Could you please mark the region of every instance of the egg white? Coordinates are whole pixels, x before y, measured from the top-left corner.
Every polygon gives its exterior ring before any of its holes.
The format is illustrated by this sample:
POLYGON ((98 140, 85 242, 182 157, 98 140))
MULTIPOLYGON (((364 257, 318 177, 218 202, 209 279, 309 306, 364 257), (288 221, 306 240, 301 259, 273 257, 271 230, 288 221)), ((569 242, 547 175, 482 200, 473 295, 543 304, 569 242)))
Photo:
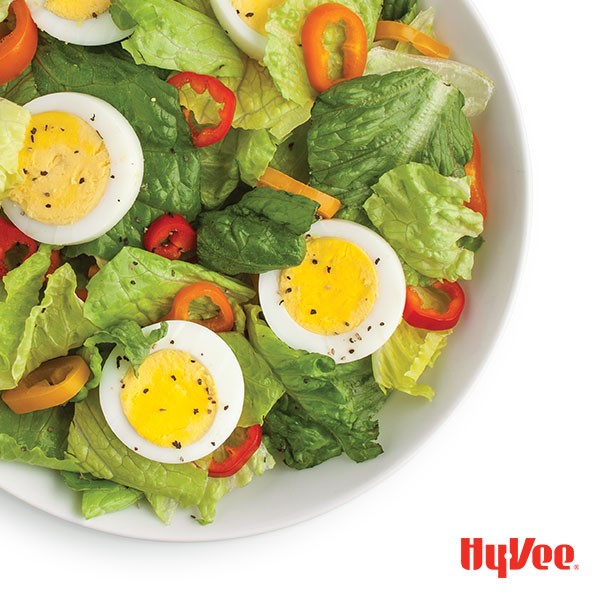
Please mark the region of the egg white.
POLYGON ((39 97, 24 105, 32 114, 54 111, 66 112, 78 116, 92 126, 102 137, 110 158, 110 177, 104 194, 92 211, 74 223, 67 225, 53 225, 40 222, 27 216, 19 205, 9 200, 3 200, 2 208, 10 220, 22 231, 38 242, 56 245, 71 245, 90 241, 99 237, 108 231, 120 221, 132 206, 139 192, 144 172, 144 159, 141 145, 135 132, 127 119, 110 104, 98 98, 80 93, 62 92, 39 97))
POLYGON ((26 0, 31 15, 38 28, 59 40, 69 43, 86 46, 96 46, 109 44, 123 39, 129 36, 134 30, 122 30, 116 26, 108 10, 96 17, 79 22, 63 18, 45 8, 45 0, 26 0))
POLYGON ((213 11, 218 21, 234 43, 244 52, 250 57, 260 61, 264 58, 267 38, 250 27, 242 20, 229 0, 210 0, 213 11))
MULTIPOLYGON (((200 459, 212 453, 227 440, 237 425, 242 411, 244 399, 244 382, 241 368, 234 354, 227 344, 217 334, 206 328, 191 321, 166 321, 168 328, 166 336, 152 346, 151 354, 160 350, 180 350, 188 353, 202 363, 214 380, 217 401, 215 417, 208 431, 197 441, 179 449, 159 446, 141 436, 133 427, 122 410, 120 396, 122 379, 127 373, 131 364, 122 358, 125 352, 117 346, 107 359, 103 369, 99 390, 100 404, 108 425, 117 437, 131 450, 151 460, 164 463, 185 463, 200 459)), ((154 324, 142 329, 147 334, 161 325, 154 324)))
POLYGON ((371 311, 360 325, 347 333, 335 335, 324 335, 306 330, 291 317, 283 303, 279 289, 280 271, 272 271, 259 276, 259 298, 263 313, 268 324, 276 335, 290 347, 331 356, 337 364, 350 363, 370 355, 382 346, 391 336, 401 321, 405 303, 406 287, 403 269, 396 252, 383 238, 373 231, 356 223, 339 219, 320 220, 312 226, 308 233, 314 238, 323 237, 341 238, 360 247, 370 259, 376 271, 378 282, 378 294, 371 311))

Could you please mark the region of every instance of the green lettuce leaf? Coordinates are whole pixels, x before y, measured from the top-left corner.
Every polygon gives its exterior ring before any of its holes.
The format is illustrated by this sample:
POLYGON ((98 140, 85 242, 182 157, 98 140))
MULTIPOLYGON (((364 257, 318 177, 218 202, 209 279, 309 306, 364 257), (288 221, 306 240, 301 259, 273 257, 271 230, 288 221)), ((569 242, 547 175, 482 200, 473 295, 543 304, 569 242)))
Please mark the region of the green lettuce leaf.
POLYGON ((381 446, 376 442, 379 432, 378 424, 374 417, 385 401, 385 397, 374 380, 370 358, 339 366, 328 356, 292 349, 280 340, 260 317, 260 306, 247 306, 249 340, 254 347, 266 360, 286 389, 287 393, 266 417, 264 429, 271 449, 283 451, 285 464, 298 469, 311 467, 344 452, 354 461, 359 462, 376 457, 382 452, 381 446), (296 414, 304 421, 301 428, 297 426, 296 414), (294 412, 290 413, 290 403, 294 412))
POLYGON ((462 93, 465 98, 464 112, 469 117, 476 117, 485 110, 494 90, 494 83, 482 72, 472 67, 452 60, 432 58, 418 54, 411 54, 381 47, 375 47, 370 50, 365 74, 381 74, 421 67, 428 69, 437 75, 445 82, 454 86, 462 93))
POLYGON ((419 379, 428 367, 432 367, 437 359, 442 349, 446 346, 448 337, 453 330, 441 331, 429 331, 415 328, 402 321, 390 339, 384 345, 372 355, 372 362, 375 379, 385 393, 393 389, 415 396, 421 396, 430 400, 434 397, 435 391, 428 385, 419 383, 419 379))
POLYGON ((245 195, 239 202, 220 211, 201 214, 198 230, 198 255, 203 264, 217 271, 235 275, 241 273, 261 273, 300 264, 306 252, 306 244, 304 235, 315 221, 316 204, 307 198, 268 188, 256 188, 245 195))
POLYGON ((144 154, 144 177, 139 195, 130 211, 113 229, 96 240, 69 248, 68 255, 85 254, 110 259, 125 245, 141 247, 144 230, 155 219, 167 212, 177 213, 192 221, 201 209, 200 192, 200 159, 190 139, 189 128, 181 112, 177 90, 163 80, 163 74, 149 67, 136 66, 125 53, 115 53, 114 46, 105 47, 92 51, 82 47, 63 43, 41 34, 33 66, 35 81, 40 94, 69 91, 91 94, 109 102, 126 117, 139 137, 144 154))
POLYGON ((24 143, 26 129, 31 117, 30 111, 0 96, 0 205, 4 193, 22 181, 23 176, 18 169, 18 158, 20 150, 24 143))
POLYGON ((75 275, 70 265, 65 264, 48 277, 48 282, 40 303, 39 294, 49 262, 49 247, 43 248, 5 277, 4 284, 7 294, 5 300, 0 303, 0 333, 3 343, 0 352, 0 389, 10 389, 15 387, 23 376, 34 370, 44 362, 65 355, 71 350, 80 346, 88 336, 98 329, 83 316, 83 302, 74 294, 77 284, 75 275))
POLYGON ((203 525, 213 522, 216 512, 216 505, 221 498, 226 494, 238 488, 244 487, 250 483, 255 476, 262 476, 266 471, 271 469, 275 466, 275 462, 272 456, 262 442, 260 446, 244 466, 235 474, 229 477, 221 478, 213 478, 209 477, 204 496, 194 512, 193 516, 203 525))
MULTIPOLYGON (((469 199, 470 187, 468 178, 459 179, 442 176, 426 165, 412 163, 407 165, 402 165, 386 173, 373 188, 373 194, 364 205, 366 213, 385 239, 390 243, 404 263, 413 270, 426 277, 454 281, 458 279, 470 279, 475 254, 463 244, 457 243, 465 236, 476 238, 483 230, 483 217, 463 204, 469 199)), ((407 279, 410 284, 415 283, 406 272, 407 279)))
POLYGON ((149 460, 128 449, 112 432, 105 419, 96 394, 92 393, 84 402, 74 404, 74 416, 68 438, 67 456, 76 461, 80 469, 96 478, 110 480, 127 487, 142 491, 146 494, 154 494, 170 498, 183 507, 198 505, 202 500, 207 481, 207 471, 191 463, 181 464, 166 464, 149 460))
POLYGON ((0 96, 22 106, 40 95, 36 87, 31 66, 29 66, 18 76, 4 85, 0 85, 0 96))
POLYGON ((8 8, 12 1, 13 0, 0 0, 0 23, 6 19, 8 14, 8 8))
MULTIPOLYGON (((310 84, 306 71, 301 41, 301 29, 309 12, 318 6, 327 2, 327 0, 285 0, 281 5, 270 10, 266 26, 267 40, 264 62, 284 98, 290 100, 303 107, 310 109, 317 94, 310 84)), ((339 3, 349 8, 361 17, 365 26, 369 40, 373 39, 376 24, 381 12, 382 0, 339 0, 339 3)), ((327 28, 325 43, 332 51, 333 70, 338 71, 341 63, 340 53, 333 50, 339 49, 344 39, 344 32, 341 26, 327 28)))
POLYGON ((88 298, 84 306, 85 316, 99 328, 107 329, 123 321, 133 321, 142 326, 157 322, 169 311, 174 296, 183 287, 199 281, 209 281, 223 288, 235 301, 246 302, 256 295, 254 291, 236 280, 213 272, 201 266, 179 261, 173 261, 140 249, 127 247, 122 249, 116 257, 105 265, 90 281, 88 288, 88 298))
POLYGON ((412 20, 418 9, 418 0, 384 0, 382 9, 381 20, 392 20, 396 21, 405 20, 412 20))
POLYGON ((174 516, 178 508, 177 502, 171 498, 166 497, 158 494, 146 493, 146 498, 157 517, 165 524, 169 524, 174 516))
POLYGON ((76 462, 65 456, 67 445, 67 437, 71 420, 73 415, 73 405, 32 412, 24 415, 17 415, 0 400, 0 460, 16 461, 51 469, 75 471, 81 470, 76 462))
POLYGON ((112 0, 111 13, 117 24, 128 28, 135 22, 135 29, 132 35, 122 42, 122 47, 132 55, 137 64, 144 64, 177 71, 191 71, 216 76, 240 77, 243 69, 240 53, 229 37, 216 20, 194 9, 172 0, 149 0, 142 2, 135 0, 112 0))
POLYGON ((62 472, 66 484, 71 490, 82 493, 81 500, 81 508, 84 518, 88 519, 125 509, 139 501, 143 497, 143 493, 137 490, 123 486, 114 482, 92 478, 87 475, 70 472, 62 472))
POLYGON ((285 389, 279 380, 274 375, 269 365, 261 355, 257 353, 247 339, 240 333, 220 333, 221 338, 225 341, 234 353, 242 370, 245 388, 244 403, 242 413, 238 422, 238 427, 248 427, 255 424, 262 424, 266 416, 280 397, 284 394, 285 389))
POLYGON ((340 83, 320 96, 313 109, 311 126, 308 136, 309 161, 312 177, 312 185, 338 198, 347 206, 360 206, 371 194, 371 187, 383 174, 399 165, 414 161, 428 164, 444 175, 464 176, 464 165, 471 159, 473 143, 471 126, 462 109, 465 100, 460 92, 426 69, 412 69, 383 75, 371 75, 340 83))
POLYGON ((307 134, 310 123, 306 123, 297 128, 279 145, 270 165, 274 168, 283 172, 293 178, 304 183, 308 183, 310 176, 308 164, 308 155, 307 134))

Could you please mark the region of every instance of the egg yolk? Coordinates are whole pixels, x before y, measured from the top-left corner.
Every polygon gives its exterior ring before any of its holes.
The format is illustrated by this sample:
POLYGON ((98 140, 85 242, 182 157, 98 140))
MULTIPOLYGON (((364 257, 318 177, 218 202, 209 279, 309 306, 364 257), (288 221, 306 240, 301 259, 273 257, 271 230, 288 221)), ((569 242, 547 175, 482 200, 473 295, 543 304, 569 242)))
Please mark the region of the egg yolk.
POLYGON ((269 10, 282 4, 283 0, 250 0, 231 0, 231 4, 235 8, 237 13, 246 24, 260 34, 266 35, 266 24, 269 10))
POLYGON ((108 184, 110 173, 110 157, 100 134, 81 118, 65 112, 45 112, 33 116, 28 126, 24 145, 19 154, 19 167, 25 179, 9 193, 9 198, 21 206, 26 215, 39 222, 55 225, 66 225, 74 223, 88 214, 100 201, 108 184))
POLYGON ((201 362, 186 352, 179 350, 160 350, 149 355, 139 368, 137 377, 131 368, 122 380, 120 398, 124 413, 130 423, 142 437, 159 446, 180 448, 199 440, 209 429, 215 417, 217 404, 215 384, 208 371, 201 362))
POLYGON ((321 237, 308 239, 306 256, 299 266, 286 269, 281 272, 279 283, 279 290, 282 302, 291 317, 301 326, 309 331, 323 335, 335 335, 351 331, 363 322, 371 311, 377 297, 377 276, 373 263, 363 250, 353 243, 338 238, 321 237))
POLYGON ((81 22, 90 18, 94 18, 108 10, 111 4, 110 0, 87 0, 74 2, 73 0, 46 0, 45 4, 45 8, 60 17, 70 20, 81 22))

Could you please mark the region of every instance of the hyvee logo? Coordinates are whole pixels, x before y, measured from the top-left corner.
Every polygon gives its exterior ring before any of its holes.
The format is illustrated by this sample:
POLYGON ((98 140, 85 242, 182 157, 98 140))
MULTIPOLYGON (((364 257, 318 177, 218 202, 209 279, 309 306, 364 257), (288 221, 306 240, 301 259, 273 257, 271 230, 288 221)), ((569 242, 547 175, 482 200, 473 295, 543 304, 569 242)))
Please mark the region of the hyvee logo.
POLYGON ((554 548, 545 544, 536 544, 536 538, 527 538, 522 542, 517 538, 510 538, 509 544, 484 544, 482 538, 461 538, 461 565, 466 570, 479 570, 484 564, 488 569, 496 571, 499 578, 506 578, 508 570, 522 570, 530 560, 533 567, 542 571, 548 570, 552 563, 557 569, 566 570, 576 569, 579 567, 573 564, 574 560, 574 548, 567 544, 561 544, 554 548))

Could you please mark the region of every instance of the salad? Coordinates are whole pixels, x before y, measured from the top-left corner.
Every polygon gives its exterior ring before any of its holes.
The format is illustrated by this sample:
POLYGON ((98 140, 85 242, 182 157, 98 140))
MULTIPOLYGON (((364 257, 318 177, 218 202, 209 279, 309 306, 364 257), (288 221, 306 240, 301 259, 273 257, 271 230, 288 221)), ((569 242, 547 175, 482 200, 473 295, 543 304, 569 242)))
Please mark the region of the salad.
POLYGON ((219 499, 273 469, 309 469, 341 455, 355 463, 374 459, 384 451, 378 441, 378 413, 386 402, 402 402, 402 393, 433 400, 434 390, 421 379, 442 353, 467 301, 460 282, 470 279, 487 217, 481 150, 470 120, 485 111, 494 84, 477 69, 453 60, 450 48, 435 35, 435 11, 414 0, 147 0, 85 0, 0 0, 0 458, 53 470, 79 498, 86 520, 145 502, 166 525, 182 507, 203 525, 214 521, 219 499))

